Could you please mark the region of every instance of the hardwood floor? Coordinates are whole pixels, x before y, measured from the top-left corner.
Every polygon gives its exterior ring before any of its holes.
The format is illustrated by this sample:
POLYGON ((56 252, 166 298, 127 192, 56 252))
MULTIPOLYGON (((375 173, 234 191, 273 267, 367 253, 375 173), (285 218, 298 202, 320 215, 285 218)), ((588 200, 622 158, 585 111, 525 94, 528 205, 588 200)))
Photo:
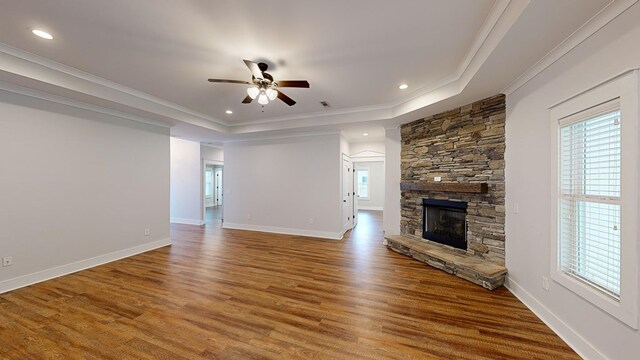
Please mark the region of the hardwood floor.
POLYGON ((204 218, 207 225, 208 226, 215 225, 219 225, 222 219, 222 210, 223 206, 221 204, 220 206, 216 206, 208 207, 206 209, 204 218))
POLYGON ((380 212, 360 212, 360 224, 342 241, 338 241, 220 229, 219 224, 208 227, 173 225, 171 246, 0 295, 0 359, 33 359, 48 358, 71 359, 329 359, 579 359, 577 355, 532 313, 503 287, 492 292, 388 250, 383 246, 380 212))

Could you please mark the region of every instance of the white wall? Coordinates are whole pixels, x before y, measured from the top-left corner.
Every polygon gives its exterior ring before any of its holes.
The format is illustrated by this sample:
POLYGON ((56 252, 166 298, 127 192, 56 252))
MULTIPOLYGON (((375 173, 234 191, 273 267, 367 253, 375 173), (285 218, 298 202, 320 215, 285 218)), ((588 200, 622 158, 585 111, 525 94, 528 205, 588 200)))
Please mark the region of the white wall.
POLYGON ((171 222, 178 223, 200 225, 204 224, 203 213, 202 215, 203 202, 202 165, 200 149, 200 144, 196 142, 175 138, 171 138, 170 159, 171 168, 170 187, 170 212, 171 222))
POLYGON ((225 214, 224 227, 315 236, 329 238, 341 238, 342 234, 341 228, 340 155, 340 135, 328 135, 241 142, 225 144, 224 190, 225 214))
POLYGON ((376 141, 374 142, 354 142, 350 143, 350 155, 355 158, 355 157, 359 157, 375 155, 384 157, 385 152, 385 141, 376 141))
MULTIPOLYGON (((350 156, 350 146, 351 146, 347 139, 343 136, 341 134, 340 139, 340 150, 341 154, 346 154, 344 155, 350 156)), ((340 154, 340 161, 342 161, 342 158, 340 154)))
POLYGON ((204 145, 201 145, 201 157, 203 160, 219 162, 223 162, 224 160, 224 154, 223 149, 213 147, 204 145))
POLYGON ((0 246, 0 257, 13 256, 13 266, 0 268, 0 293, 9 290, 169 244, 169 129, 116 118, 7 92, 0 90, 0 246), (144 236, 144 228, 150 228, 150 236, 144 236))
POLYGON ((396 235, 400 234, 400 217, 401 213, 400 204, 400 187, 401 171, 400 167, 401 155, 401 134, 399 128, 385 129, 385 194, 384 207, 383 224, 385 235, 396 235))
MULTIPOLYGON (((384 202, 384 196, 385 186, 384 182, 385 176, 385 167, 383 161, 371 161, 367 162, 354 162, 354 166, 356 170, 364 168, 369 169, 369 198, 365 200, 361 198, 358 199, 358 209, 369 210, 383 210, 384 202)), ((357 158, 353 158, 352 161, 357 161, 357 158)))
POLYGON ((548 108, 555 104, 607 80, 628 69, 640 67, 640 4, 635 5, 520 89, 507 97, 506 151, 506 202, 507 206, 506 225, 506 264, 509 271, 508 287, 586 359, 609 359, 613 360, 638 359, 640 352, 640 333, 600 310, 572 292, 552 281, 548 293, 541 288, 541 278, 550 274, 550 221, 549 211, 551 207, 550 170, 550 121, 548 108), (513 214, 514 203, 519 203, 519 214, 513 214))

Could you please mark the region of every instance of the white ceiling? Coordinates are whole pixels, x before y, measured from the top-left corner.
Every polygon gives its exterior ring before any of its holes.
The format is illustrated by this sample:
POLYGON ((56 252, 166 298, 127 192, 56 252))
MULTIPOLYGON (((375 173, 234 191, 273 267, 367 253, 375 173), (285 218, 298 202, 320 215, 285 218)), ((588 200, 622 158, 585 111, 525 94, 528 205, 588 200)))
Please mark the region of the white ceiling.
POLYGON ((413 120, 426 113, 477 96, 489 96, 501 91, 608 4, 608 0, 372 0, 329 1, 273 0, 198 1, 194 0, 121 0, 99 1, 73 0, 0 0, 0 55, 12 61, 0 62, 0 81, 171 124, 173 134, 204 142, 246 138, 250 134, 261 136, 299 132, 341 130, 354 141, 362 141, 361 132, 369 132, 371 141, 383 138, 382 126, 393 122, 413 120), (257 103, 242 104, 246 85, 207 83, 207 77, 249 80, 250 74, 242 59, 263 60, 271 64, 270 73, 277 79, 307 79, 311 89, 287 89, 282 91, 299 102, 291 108, 278 101, 261 108, 257 103), (30 34, 31 28, 41 28, 51 32, 56 39, 47 42, 30 34), (404 81, 411 86, 408 90, 400 91, 397 86, 404 81), (319 101, 328 101, 332 106, 329 110, 321 108, 319 101), (234 110, 232 115, 224 114, 227 109, 234 110))

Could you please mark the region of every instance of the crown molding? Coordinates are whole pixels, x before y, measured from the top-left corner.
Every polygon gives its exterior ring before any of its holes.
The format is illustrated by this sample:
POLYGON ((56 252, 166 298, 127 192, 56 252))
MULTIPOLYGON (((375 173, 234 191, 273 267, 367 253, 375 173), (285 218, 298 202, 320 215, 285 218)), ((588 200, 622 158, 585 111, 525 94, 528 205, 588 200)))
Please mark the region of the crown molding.
POLYGON ((289 139, 309 137, 313 137, 335 135, 342 135, 340 131, 336 130, 334 131, 302 131, 294 133, 287 133, 264 135, 256 134, 247 138, 229 139, 223 141, 224 146, 245 143, 251 143, 274 140, 289 139))
POLYGON ((613 0, 584 24, 570 35, 541 59, 509 85, 507 88, 502 91, 506 96, 510 95, 529 82, 539 74, 559 60, 576 47, 596 33, 610 22, 634 5, 639 0, 613 0))
POLYGON ((302 119, 315 119, 323 117, 327 117, 347 115, 380 111, 389 110, 390 105, 386 104, 387 105, 374 105, 341 109, 335 109, 302 114, 282 116, 280 117, 276 117, 260 120, 253 121, 237 122, 229 125, 232 133, 234 128, 256 125, 260 125, 272 123, 280 123, 288 121, 298 121, 302 119))
POLYGON ((308 128, 332 125, 378 121, 392 119, 392 114, 389 108, 377 108, 373 107, 368 110, 329 114, 325 113, 307 114, 297 117, 292 117, 288 120, 269 122, 264 123, 260 122, 250 125, 231 126, 229 133, 234 134, 240 134, 254 132, 286 130, 298 128, 308 128))
POLYGON ((458 69, 457 77, 460 78, 464 72, 468 69, 471 63, 482 47, 491 32, 506 9, 509 5, 511 0, 497 0, 494 4, 491 10, 477 34, 475 39, 468 51, 463 62, 460 65, 458 69))
POLYGON ((154 113, 180 121, 226 133, 228 124, 222 121, 170 102, 77 69, 5 44, 0 42, 0 70, 60 87, 66 89, 86 94, 149 112, 154 113))
POLYGON ((202 142, 200 142, 200 145, 203 146, 219 150, 222 150, 224 146, 224 145, 222 142, 218 144, 202 142))
POLYGON ((155 120, 137 116, 127 113, 101 107, 42 92, 15 85, 0 81, 0 91, 4 91, 32 98, 51 102, 101 114, 108 115, 119 118, 156 126, 166 128, 170 128, 172 124, 169 124, 155 120))

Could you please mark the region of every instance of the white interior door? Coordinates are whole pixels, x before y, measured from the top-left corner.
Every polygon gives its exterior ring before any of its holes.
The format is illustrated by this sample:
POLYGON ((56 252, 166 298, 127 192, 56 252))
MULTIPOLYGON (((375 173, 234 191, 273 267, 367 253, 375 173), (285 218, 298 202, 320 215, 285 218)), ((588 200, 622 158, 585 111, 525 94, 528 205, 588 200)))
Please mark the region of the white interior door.
POLYGON ((343 155, 342 176, 342 197, 343 205, 342 209, 343 221, 343 230, 347 230, 353 228, 353 179, 353 171, 351 162, 349 158, 345 155, 343 155))
POLYGON ((205 206, 208 207, 214 206, 214 173, 212 167, 206 166, 205 171, 205 206))
POLYGON ((223 191, 222 182, 222 168, 217 166, 214 170, 214 180, 215 206, 219 206, 223 204, 223 198, 222 193, 223 195, 222 189, 223 191))
POLYGON ((357 177, 357 172, 355 168, 355 163, 351 163, 353 168, 351 172, 352 176, 352 182, 351 186, 352 186, 353 218, 353 227, 357 226, 358 220, 358 196, 356 195, 357 185, 358 180, 357 177))

